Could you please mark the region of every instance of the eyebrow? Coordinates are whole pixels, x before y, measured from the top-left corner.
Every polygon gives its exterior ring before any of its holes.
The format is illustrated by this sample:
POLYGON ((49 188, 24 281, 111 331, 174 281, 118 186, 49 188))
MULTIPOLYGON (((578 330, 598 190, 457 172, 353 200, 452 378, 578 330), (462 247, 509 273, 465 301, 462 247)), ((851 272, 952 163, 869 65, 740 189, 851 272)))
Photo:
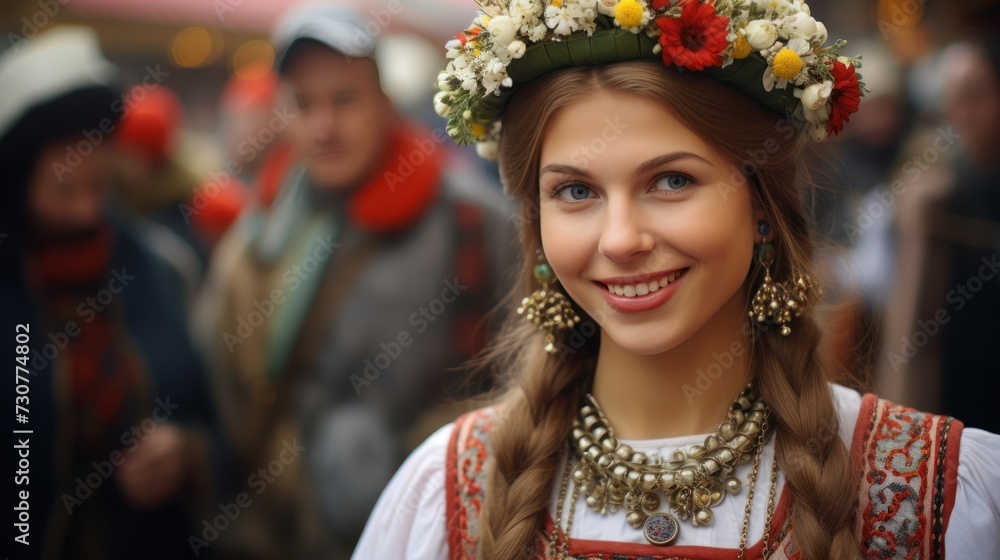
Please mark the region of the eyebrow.
MULTIPOLYGON (((680 151, 667 154, 654 158, 645 162, 636 169, 632 175, 639 176, 668 163, 678 160, 687 158, 696 159, 708 164, 712 164, 708 160, 696 154, 684 151, 680 151)), ((583 169, 568 165, 554 163, 544 166, 540 171, 539 175, 549 172, 559 173, 567 175, 574 175, 586 177, 591 177, 590 173, 583 169)))

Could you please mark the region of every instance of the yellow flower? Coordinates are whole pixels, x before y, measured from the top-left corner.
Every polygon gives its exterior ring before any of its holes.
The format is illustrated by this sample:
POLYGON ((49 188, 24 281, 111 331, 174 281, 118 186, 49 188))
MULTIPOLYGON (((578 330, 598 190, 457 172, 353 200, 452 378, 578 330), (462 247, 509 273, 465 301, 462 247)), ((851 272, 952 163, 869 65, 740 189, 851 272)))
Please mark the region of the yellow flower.
POLYGON ((616 6, 615 19, 623 29, 631 29, 641 25, 644 13, 643 7, 638 0, 620 0, 616 6))
POLYGON ((563 4, 563 0, 551 0, 551 5, 557 8, 561 8, 563 4))
POLYGON ((484 137, 486 131, 485 126, 479 123, 471 123, 470 128, 470 133, 476 138, 480 138, 484 137))
POLYGON ((779 78, 787 80, 792 80, 798 75, 802 68, 803 62, 797 53, 787 47, 781 49, 775 56, 772 65, 772 70, 774 75, 779 78))
POLYGON ((741 35, 737 39, 734 44, 732 53, 733 59, 745 59, 752 53, 752 49, 745 37, 741 35))

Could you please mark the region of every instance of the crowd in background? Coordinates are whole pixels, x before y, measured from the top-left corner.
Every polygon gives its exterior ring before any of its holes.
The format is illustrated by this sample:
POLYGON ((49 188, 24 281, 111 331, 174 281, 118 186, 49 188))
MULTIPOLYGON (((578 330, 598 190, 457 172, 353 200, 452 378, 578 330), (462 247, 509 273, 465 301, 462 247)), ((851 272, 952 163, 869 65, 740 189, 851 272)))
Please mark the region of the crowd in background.
MULTIPOLYGON (((0 303, 5 329, 29 325, 32 552, 43 558, 348 558, 380 491, 409 452, 435 430, 472 406, 469 399, 494 387, 494 381, 460 367, 481 350, 501 321, 519 261, 516 222, 493 165, 451 142, 431 102, 447 39, 476 10, 472 0, 421 0, 280 7, 261 2, 215 2, 213 7, 83 0, 77 3, 17 1, 0 9, 0 203, 0 303)), ((818 18, 855 31, 846 51, 864 54, 860 72, 870 91, 846 134, 811 151, 817 227, 830 240, 824 258, 828 344, 843 377, 860 379, 888 399, 961 418, 967 425, 1000 432, 992 407, 1000 392, 992 344, 1000 338, 1000 43, 997 2, 940 3, 897 0, 838 2, 810 1, 818 18)))

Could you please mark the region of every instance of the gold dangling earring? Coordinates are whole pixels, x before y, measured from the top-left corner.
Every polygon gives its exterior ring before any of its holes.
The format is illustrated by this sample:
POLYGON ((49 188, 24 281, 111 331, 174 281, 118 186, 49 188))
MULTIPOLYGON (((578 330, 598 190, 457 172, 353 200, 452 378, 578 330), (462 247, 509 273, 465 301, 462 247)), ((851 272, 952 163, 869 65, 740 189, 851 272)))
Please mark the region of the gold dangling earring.
POLYGON ((535 291, 529 296, 523 299, 517 312, 546 333, 546 341, 545 348, 546 352, 553 354, 557 352, 555 344, 555 333, 571 328, 580 323, 581 320, 568 299, 558 289, 550 288, 550 283, 555 280, 554 274, 539 249, 538 254, 538 263, 534 269, 534 277, 541 285, 541 289, 535 291))
POLYGON ((814 279, 807 275, 799 275, 791 286, 788 282, 774 282, 770 275, 769 268, 774 259, 774 245, 766 240, 766 236, 771 231, 768 222, 760 221, 757 230, 765 239, 757 248, 758 259, 765 270, 765 276, 753 299, 749 316, 760 325, 775 324, 781 325, 780 333, 786 337, 792 332, 788 324, 810 305, 822 297, 822 290, 814 279))

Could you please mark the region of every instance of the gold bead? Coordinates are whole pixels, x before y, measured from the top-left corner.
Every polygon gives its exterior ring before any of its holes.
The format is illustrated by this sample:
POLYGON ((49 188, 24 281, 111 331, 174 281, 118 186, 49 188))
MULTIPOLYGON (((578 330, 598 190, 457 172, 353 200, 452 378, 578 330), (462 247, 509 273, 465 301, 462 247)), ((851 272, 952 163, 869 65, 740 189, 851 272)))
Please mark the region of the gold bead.
POLYGON ((732 450, 724 447, 719 449, 716 453, 716 458, 723 464, 730 464, 733 460, 735 456, 732 450))
POLYGON ((633 488, 637 486, 640 480, 641 476, 639 471, 633 469, 629 469, 627 475, 627 482, 629 487, 633 488))
POLYGON ((611 472, 612 478, 618 481, 624 480, 628 472, 627 466, 619 464, 614 467, 611 472))
POLYGON ((721 422, 717 430, 724 440, 728 441, 734 437, 736 433, 736 429, 734 425, 730 422, 721 422))
POLYGON ((640 483, 640 488, 645 491, 649 492, 656 491, 658 482, 656 475, 648 472, 643 474, 640 483))
POLYGON ((780 331, 783 336, 789 336, 791 332, 791 328, 786 325, 781 327, 781 331, 780 331))
POLYGON ((727 491, 731 494, 737 494, 741 490, 742 486, 741 480, 735 477, 731 477, 726 480, 725 485, 727 491))
POLYGON ((625 461, 631 459, 633 452, 632 448, 625 444, 621 444, 616 450, 615 452, 618 457, 625 461))
POLYGON ((674 486, 675 482, 674 477, 674 473, 670 472, 666 472, 659 475, 659 484, 660 488, 665 490, 674 486))
POLYGON ((618 442, 617 438, 613 437, 609 437, 602 440, 601 444, 604 450, 609 453, 613 453, 618 446, 618 442))
POLYGON ((682 483, 686 485, 690 485, 694 483, 695 473, 693 469, 689 468, 685 468, 680 470, 678 474, 680 478, 682 483))

